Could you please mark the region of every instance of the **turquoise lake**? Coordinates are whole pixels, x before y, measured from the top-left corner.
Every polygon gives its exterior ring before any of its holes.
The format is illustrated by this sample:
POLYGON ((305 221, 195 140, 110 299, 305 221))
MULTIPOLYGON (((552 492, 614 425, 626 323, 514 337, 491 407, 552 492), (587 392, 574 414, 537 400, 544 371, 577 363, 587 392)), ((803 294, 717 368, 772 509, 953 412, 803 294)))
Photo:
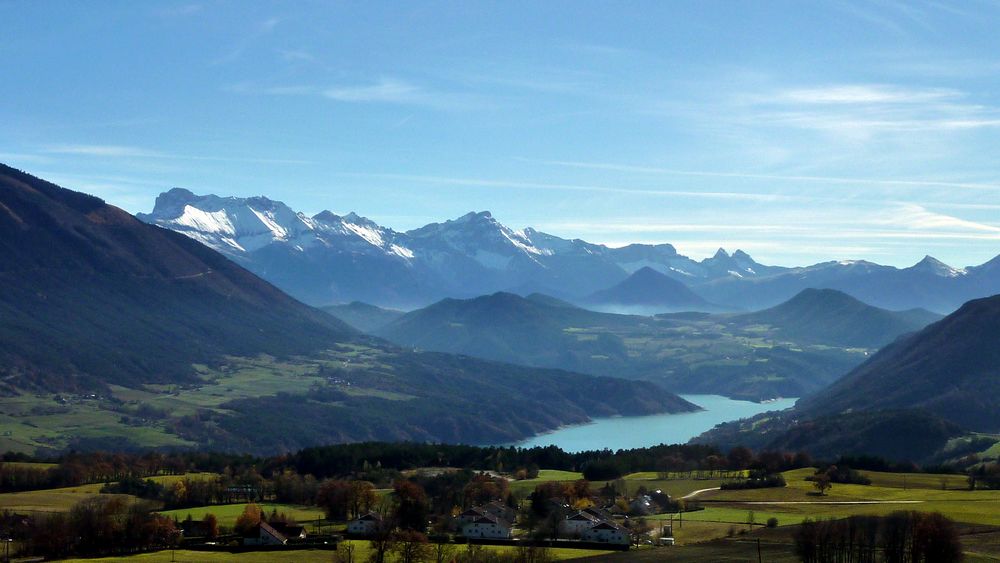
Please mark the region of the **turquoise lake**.
POLYGON ((703 411, 688 413, 594 419, 591 423, 566 427, 547 434, 539 435, 515 444, 520 447, 527 447, 555 445, 568 452, 575 452, 608 448, 613 450, 645 447, 663 444, 683 443, 721 423, 753 416, 760 413, 789 408, 795 404, 796 398, 779 399, 763 403, 734 400, 718 395, 680 395, 685 399, 702 407, 703 411))

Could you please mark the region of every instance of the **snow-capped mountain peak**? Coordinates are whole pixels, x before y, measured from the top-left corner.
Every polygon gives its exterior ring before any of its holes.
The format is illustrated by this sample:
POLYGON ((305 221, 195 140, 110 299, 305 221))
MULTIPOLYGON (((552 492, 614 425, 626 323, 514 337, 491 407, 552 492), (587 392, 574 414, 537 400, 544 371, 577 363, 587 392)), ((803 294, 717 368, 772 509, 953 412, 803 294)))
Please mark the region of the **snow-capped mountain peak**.
POLYGON ((957 277, 967 274, 966 270, 952 267, 929 255, 927 255, 919 262, 910 268, 911 270, 928 272, 941 277, 957 277))
POLYGON ((283 203, 260 196, 244 198, 209 195, 200 196, 181 188, 175 188, 158 197, 152 213, 137 215, 141 220, 180 232, 220 251, 238 258, 276 243, 287 243, 292 248, 300 252, 309 247, 319 245, 327 248, 354 249, 367 246, 375 247, 386 253, 405 259, 413 258, 413 252, 397 242, 398 234, 354 213, 341 217, 329 211, 322 212, 311 218, 295 211, 283 203))

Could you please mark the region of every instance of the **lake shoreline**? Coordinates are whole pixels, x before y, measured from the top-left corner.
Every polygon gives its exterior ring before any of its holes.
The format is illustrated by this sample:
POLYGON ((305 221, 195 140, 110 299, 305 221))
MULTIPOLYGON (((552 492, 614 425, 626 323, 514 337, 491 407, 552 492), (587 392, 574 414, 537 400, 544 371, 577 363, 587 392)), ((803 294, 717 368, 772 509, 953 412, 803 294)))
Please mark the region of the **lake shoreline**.
POLYGON ((679 395, 686 400, 699 406, 702 410, 684 413, 602 417, 580 424, 567 425, 518 441, 498 445, 527 448, 554 445, 568 452, 608 449, 615 450, 654 446, 661 444, 684 443, 719 424, 750 417, 765 412, 783 410, 794 405, 798 398, 780 398, 759 402, 728 398, 720 395, 696 394, 679 395))

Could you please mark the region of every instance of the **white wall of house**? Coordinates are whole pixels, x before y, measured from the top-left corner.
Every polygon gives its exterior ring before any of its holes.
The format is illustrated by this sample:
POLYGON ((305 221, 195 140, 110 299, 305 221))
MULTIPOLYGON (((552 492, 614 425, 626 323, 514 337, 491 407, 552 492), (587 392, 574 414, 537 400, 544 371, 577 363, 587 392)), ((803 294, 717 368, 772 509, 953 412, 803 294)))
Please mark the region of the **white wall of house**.
POLYGON ((465 523, 462 527, 462 536, 473 538, 506 539, 512 538, 511 528, 499 523, 465 523))
POLYGON ((560 522, 558 528, 559 534, 564 537, 576 537, 580 536, 596 524, 596 520, 586 519, 574 519, 572 516, 560 522))
POLYGON ((377 532, 378 522, 373 520, 361 520, 357 519, 348 523, 347 529, 348 533, 355 535, 371 535, 377 532))
POLYGON ((584 541, 589 541, 616 544, 630 544, 629 534, 625 530, 618 528, 597 528, 596 526, 585 531, 581 536, 584 541))

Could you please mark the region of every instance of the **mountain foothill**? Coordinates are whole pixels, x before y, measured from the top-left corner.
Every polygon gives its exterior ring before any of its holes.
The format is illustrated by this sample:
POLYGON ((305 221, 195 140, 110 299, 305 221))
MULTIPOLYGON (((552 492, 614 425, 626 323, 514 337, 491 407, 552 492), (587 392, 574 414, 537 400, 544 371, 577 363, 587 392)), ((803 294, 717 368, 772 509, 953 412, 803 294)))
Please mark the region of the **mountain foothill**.
POLYGON ((5 423, 25 432, 22 442, 5 436, 3 446, 29 450, 94 447, 127 440, 137 425, 144 433, 141 445, 206 446, 237 451, 284 451, 316 444, 365 440, 398 440, 503 443, 599 417, 697 410, 676 393, 709 393, 750 400, 801 396, 794 409, 722 425, 697 439, 725 445, 744 443, 760 448, 809 449, 818 455, 865 453, 934 460, 959 436, 1000 431, 1000 355, 1000 257, 975 267, 953 268, 929 256, 907 269, 848 259, 798 267, 763 265, 742 250, 694 260, 666 244, 613 247, 507 226, 484 211, 402 232, 352 213, 306 215, 269 198, 201 195, 179 188, 160 194, 151 213, 134 216, 99 199, 0 165, 0 381, 5 423), (90 416, 81 436, 67 437, 67 419, 90 416))

